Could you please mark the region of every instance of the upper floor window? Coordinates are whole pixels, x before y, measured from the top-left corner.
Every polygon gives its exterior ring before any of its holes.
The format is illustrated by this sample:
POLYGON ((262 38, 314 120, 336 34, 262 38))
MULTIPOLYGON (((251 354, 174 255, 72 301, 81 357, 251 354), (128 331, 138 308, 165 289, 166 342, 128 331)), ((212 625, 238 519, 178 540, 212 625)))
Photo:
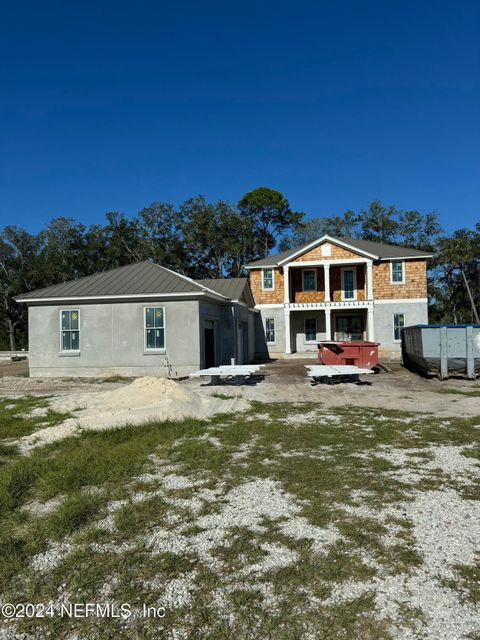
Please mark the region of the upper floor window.
POLYGON ((303 269, 303 291, 316 291, 317 287, 316 270, 314 269, 303 269))
POLYGON ((393 324, 394 342, 401 342, 401 332, 405 325, 405 314, 393 314, 393 324))
POLYGON ((343 268, 341 274, 342 272, 342 300, 356 300, 356 270, 353 268, 343 268))
POLYGON ((161 350, 165 348, 165 311, 164 307, 147 307, 145 310, 144 320, 145 346, 145 350, 161 350))
POLYGON ((68 310, 61 310, 60 314, 61 320, 61 351, 80 351, 80 336, 79 317, 80 313, 78 309, 70 309, 68 310))
POLYGON ((391 263, 391 282, 395 284, 405 283, 404 262, 403 260, 392 260, 391 263))
POLYGON ((265 322, 266 334, 266 340, 268 344, 275 344, 276 340, 275 331, 275 322, 274 318, 266 318, 265 322))
POLYGON ((274 288, 274 274, 273 269, 269 268, 262 270, 262 289, 265 290, 273 290, 274 288))

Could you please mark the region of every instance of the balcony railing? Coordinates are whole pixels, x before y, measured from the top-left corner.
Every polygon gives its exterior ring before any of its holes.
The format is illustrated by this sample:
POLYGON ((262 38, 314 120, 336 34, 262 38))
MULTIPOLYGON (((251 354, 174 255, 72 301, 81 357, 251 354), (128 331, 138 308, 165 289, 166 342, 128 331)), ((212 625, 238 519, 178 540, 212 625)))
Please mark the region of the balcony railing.
POLYGON ((311 302, 285 303, 285 307, 293 310, 310 309, 323 309, 348 308, 369 308, 374 306, 374 300, 346 300, 344 301, 311 302))

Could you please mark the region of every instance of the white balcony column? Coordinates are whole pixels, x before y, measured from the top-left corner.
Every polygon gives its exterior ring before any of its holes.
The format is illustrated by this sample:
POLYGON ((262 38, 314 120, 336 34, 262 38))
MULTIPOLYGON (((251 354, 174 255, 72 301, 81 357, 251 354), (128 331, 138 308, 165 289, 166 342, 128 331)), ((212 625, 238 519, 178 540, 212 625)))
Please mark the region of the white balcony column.
POLYGON ((366 294, 367 300, 373 300, 373 263, 370 259, 366 264, 366 294))
POLYGON ((367 317, 367 340, 370 341, 374 341, 374 309, 375 308, 372 307, 368 308, 367 317))
POLYGON ((285 337, 285 354, 292 354, 291 347, 291 342, 290 319, 290 310, 287 308, 285 308, 285 319, 284 323, 285 337))
POLYGON ((325 265, 324 263, 324 290, 325 302, 329 302, 331 301, 330 294, 330 264, 326 263, 325 265))
POLYGON ((289 267, 290 266, 286 265, 283 267, 284 289, 284 304, 288 304, 290 301, 290 290, 289 271, 289 267))
POLYGON ((326 308, 325 311, 325 321, 326 325, 325 328, 325 332, 326 340, 329 341, 332 339, 331 322, 331 312, 330 308, 326 308))

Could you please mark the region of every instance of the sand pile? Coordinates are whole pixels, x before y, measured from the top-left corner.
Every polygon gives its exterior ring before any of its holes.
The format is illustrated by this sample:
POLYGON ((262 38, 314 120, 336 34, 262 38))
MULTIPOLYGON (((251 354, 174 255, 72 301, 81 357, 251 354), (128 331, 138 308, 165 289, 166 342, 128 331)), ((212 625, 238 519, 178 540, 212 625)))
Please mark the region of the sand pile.
POLYGON ((50 405, 53 410, 61 412, 75 412, 75 418, 68 419, 60 425, 43 429, 21 439, 19 443, 23 450, 46 444, 75 434, 82 429, 101 430, 129 424, 139 424, 154 420, 179 420, 186 417, 193 417, 203 419, 220 412, 240 411, 248 407, 248 403, 239 397, 226 400, 212 397, 210 394, 194 391, 172 380, 153 377, 137 378, 133 383, 113 390, 97 393, 74 393, 67 396, 59 396, 50 400, 50 405))

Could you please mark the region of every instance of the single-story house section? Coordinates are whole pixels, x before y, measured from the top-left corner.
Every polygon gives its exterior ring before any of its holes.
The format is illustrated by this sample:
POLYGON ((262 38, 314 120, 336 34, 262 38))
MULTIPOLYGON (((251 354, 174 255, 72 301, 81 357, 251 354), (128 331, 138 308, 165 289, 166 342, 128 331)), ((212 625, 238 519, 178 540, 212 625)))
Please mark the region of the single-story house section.
POLYGON ((238 364, 250 362, 255 355, 255 318, 261 324, 259 312, 255 309, 247 278, 200 280, 196 281, 156 264, 141 262, 38 290, 18 297, 17 301, 28 305, 30 376, 74 376, 100 377, 116 374, 127 376, 153 375, 158 376, 182 376, 202 368, 228 363, 233 357, 238 364))

